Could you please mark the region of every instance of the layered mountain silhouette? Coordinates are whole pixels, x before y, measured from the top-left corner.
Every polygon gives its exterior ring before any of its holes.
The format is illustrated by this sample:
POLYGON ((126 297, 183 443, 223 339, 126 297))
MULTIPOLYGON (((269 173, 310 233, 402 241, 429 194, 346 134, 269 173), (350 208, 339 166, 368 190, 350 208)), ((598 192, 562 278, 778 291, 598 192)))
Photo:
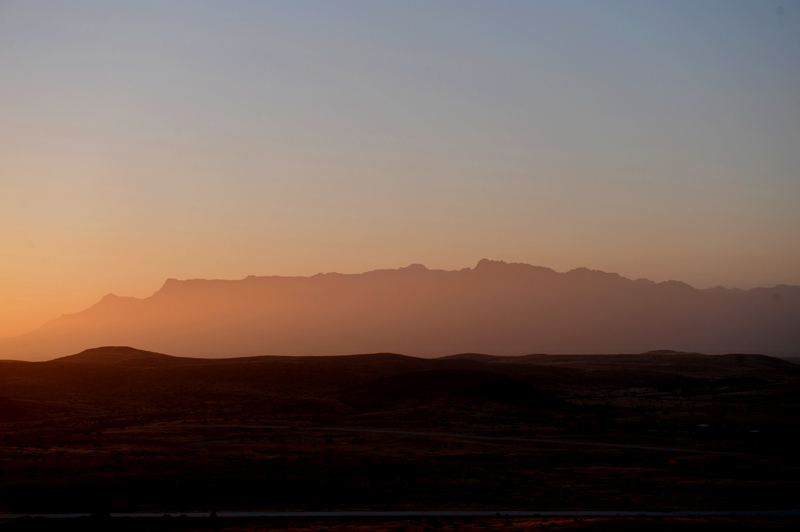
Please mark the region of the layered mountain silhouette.
POLYGON ((721 289, 699 290, 678 281, 631 280, 615 274, 581 268, 561 274, 549 268, 483 259, 474 267, 456 271, 430 270, 421 265, 356 274, 320 274, 309 277, 251 276, 241 280, 167 280, 163 287, 147 299, 107 296, 85 311, 55 319, 32 333, 0 341, 0 359, 48 360, 99 345, 135 345, 146 350, 196 357, 229 357, 263 355, 324 355, 375 352, 397 352, 419 356, 436 356, 464 352, 516 355, 531 353, 640 353, 658 348, 717 354, 737 352, 783 355, 800 354, 800 287, 782 285, 745 291, 721 289))

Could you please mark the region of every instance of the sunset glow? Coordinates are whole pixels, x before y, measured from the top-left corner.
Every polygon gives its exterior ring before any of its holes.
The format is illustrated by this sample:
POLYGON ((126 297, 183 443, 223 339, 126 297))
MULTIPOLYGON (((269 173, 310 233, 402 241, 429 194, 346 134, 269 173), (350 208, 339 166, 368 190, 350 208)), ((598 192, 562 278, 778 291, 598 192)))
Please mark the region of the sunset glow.
POLYGON ((24 334, 61 315, 86 309, 108 293, 143 298, 156 292, 167 278, 243 279, 249 275, 313 275, 319 272, 355 273, 420 263, 434 270, 472 267, 483 257, 550 267, 561 273, 581 266, 657 281, 677 279, 699 288, 800 285, 800 1, 746 1, 662 2, 0 2, 0 337, 24 334))

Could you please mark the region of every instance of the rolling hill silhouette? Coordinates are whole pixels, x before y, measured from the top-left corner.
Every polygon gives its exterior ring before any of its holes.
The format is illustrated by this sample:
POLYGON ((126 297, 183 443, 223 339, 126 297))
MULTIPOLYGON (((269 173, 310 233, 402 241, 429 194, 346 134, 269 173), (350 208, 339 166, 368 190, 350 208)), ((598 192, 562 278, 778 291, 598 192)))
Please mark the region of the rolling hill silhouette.
POLYGON ((179 358, 159 353, 141 350, 126 346, 108 346, 84 350, 80 353, 60 358, 59 363, 88 364, 93 364, 126 367, 162 367, 178 365, 183 366, 206 362, 205 359, 195 359, 183 357, 179 358))
POLYGON ((262 415, 347 416, 377 413, 392 416, 392 412, 416 411, 423 418, 428 414, 505 411, 519 412, 527 416, 535 412, 557 412, 566 409, 565 397, 606 390, 621 389, 702 393, 721 388, 743 392, 756 385, 785 382, 781 397, 789 395, 795 400, 800 367, 790 362, 762 355, 736 355, 720 356, 680 353, 625 355, 494 357, 453 356, 429 359, 386 353, 362 355, 299 357, 270 356, 212 359, 178 357, 125 347, 107 346, 45 362, 0 361, 0 421, 12 421, 25 417, 81 416, 125 413, 145 416, 159 412, 169 415, 262 415))
MULTIPOLYGON (((385 508, 388 493, 394 507, 469 508, 528 508, 531 503, 584 508, 589 496, 617 512, 623 500, 638 509, 668 504, 703 509, 722 500, 731 507, 791 505, 797 481, 796 452, 800 365, 761 355, 708 355, 665 351, 630 355, 535 355, 515 357, 468 354, 426 359, 389 353, 338 356, 209 358, 186 358, 121 346, 106 346, 43 362, 0 360, 0 510, 8 513, 87 512, 117 508, 161 514, 168 508, 265 508, 269 510, 339 508, 385 508)), ((126 517, 73 519, 81 529, 120 529, 114 523, 126 517)), ((154 518, 156 529, 187 529, 186 518, 166 525, 154 518)), ((25 518, 25 529, 41 529, 40 518, 25 518)), ((203 519, 202 529, 217 528, 217 522, 203 519)), ((496 528, 509 529, 505 515, 496 528)))
POLYGON ((85 311, 55 319, 32 333, 0 341, 0 358, 47 360, 99 345, 135 345, 151 351, 198 357, 228 357, 262 355, 322 355, 391 351, 424 357, 463 352, 520 355, 528 353, 637 353, 659 348, 708 353, 755 352, 773 355, 800 354, 800 287, 780 286, 747 290, 698 290, 678 281, 658 282, 627 279, 616 274, 579 268, 562 274, 543 267, 482 259, 476 267, 454 271, 430 270, 421 265, 349 275, 332 273, 305 277, 248 277, 239 281, 169 279, 159 291, 144 299, 107 296, 85 311))

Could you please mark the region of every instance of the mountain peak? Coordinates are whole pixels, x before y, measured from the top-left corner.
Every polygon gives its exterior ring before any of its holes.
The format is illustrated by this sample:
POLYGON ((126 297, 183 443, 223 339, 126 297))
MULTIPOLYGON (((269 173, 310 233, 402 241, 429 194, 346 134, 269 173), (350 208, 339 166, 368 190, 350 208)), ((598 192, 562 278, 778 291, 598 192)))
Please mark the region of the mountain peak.
POLYGON ((482 270, 497 269, 508 264, 504 261, 500 260, 501 261, 491 260, 486 258, 482 258, 478 263, 474 269, 476 270, 482 270))
POLYGON ((308 277, 249 277, 243 280, 167 279, 157 294, 143 299, 120 297, 110 293, 90 309, 54 320, 33 333, 0 344, 0 355, 43 359, 75 353, 87 347, 101 345, 138 345, 182 356, 331 354, 386 351, 428 356, 452 352, 478 352, 507 355, 535 352, 641 352, 660 346, 670 346, 679 351, 797 353, 800 343, 796 317, 800 311, 800 286, 748 291, 753 297, 723 296, 698 290, 679 282, 632 281, 613 273, 579 268, 563 274, 546 267, 484 258, 473 267, 458 271, 430 270, 421 264, 356 274, 324 274, 308 277))
POLYGON ((181 283, 182 282, 178 279, 174 278, 167 278, 162 286, 160 290, 166 290, 180 285, 181 283))

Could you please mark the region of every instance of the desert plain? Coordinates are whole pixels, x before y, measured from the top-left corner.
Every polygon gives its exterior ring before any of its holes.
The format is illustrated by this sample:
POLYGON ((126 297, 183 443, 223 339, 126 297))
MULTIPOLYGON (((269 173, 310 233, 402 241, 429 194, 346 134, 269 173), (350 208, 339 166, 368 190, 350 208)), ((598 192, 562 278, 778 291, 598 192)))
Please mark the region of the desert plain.
POLYGON ((724 525, 734 531, 797 526, 800 462, 796 454, 800 433, 800 367, 791 361, 759 355, 709 355, 663 351, 614 355, 533 355, 512 357, 466 354, 428 359, 385 353, 346 356, 209 359, 170 356, 126 347, 102 347, 46 362, 0 361, 0 530, 176 530, 524 530, 537 528, 603 530, 665 529, 724 525), (343 517, 335 512, 383 512, 343 517), (70 518, 41 517, 68 513, 70 518))

